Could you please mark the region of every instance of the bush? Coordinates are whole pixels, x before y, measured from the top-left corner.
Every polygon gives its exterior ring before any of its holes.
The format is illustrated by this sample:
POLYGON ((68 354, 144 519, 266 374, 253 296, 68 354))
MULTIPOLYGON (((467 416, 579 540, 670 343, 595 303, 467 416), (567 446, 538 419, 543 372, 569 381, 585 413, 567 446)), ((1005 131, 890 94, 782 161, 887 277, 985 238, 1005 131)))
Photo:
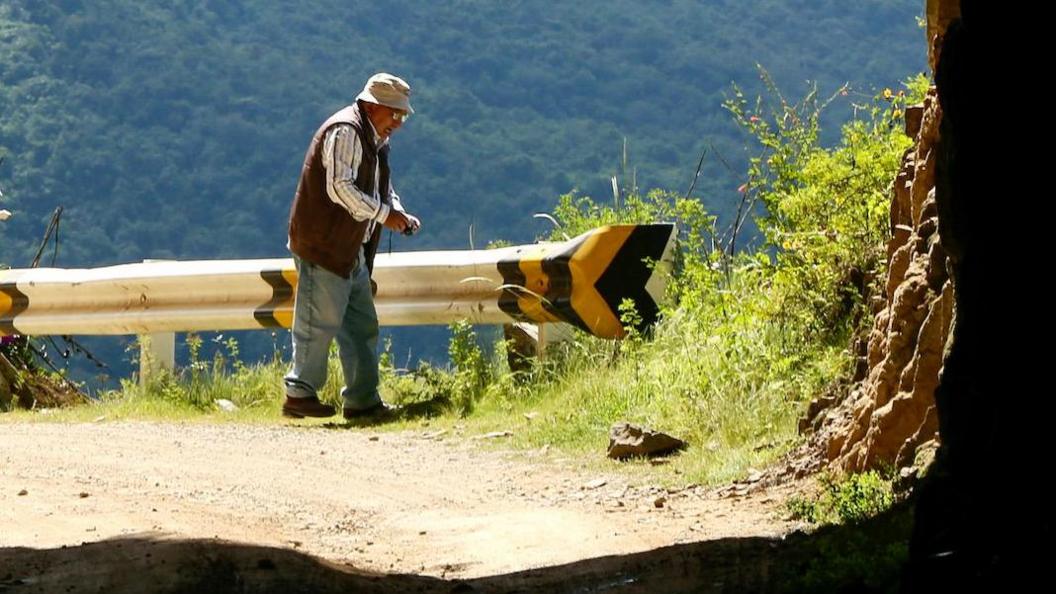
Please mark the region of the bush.
POLYGON ((872 470, 864 473, 842 476, 830 474, 823 474, 820 479, 821 491, 816 497, 792 497, 786 505, 792 519, 798 519, 813 524, 855 524, 871 518, 888 509, 895 501, 891 482, 880 473, 872 470))

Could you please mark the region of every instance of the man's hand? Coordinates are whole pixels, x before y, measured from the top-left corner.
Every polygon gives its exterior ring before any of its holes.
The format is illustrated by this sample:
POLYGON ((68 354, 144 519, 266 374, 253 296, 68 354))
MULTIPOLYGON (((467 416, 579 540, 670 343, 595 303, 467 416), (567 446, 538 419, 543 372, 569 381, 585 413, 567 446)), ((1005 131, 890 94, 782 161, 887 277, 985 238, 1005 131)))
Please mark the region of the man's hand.
POLYGON ((409 235, 416 233, 420 226, 420 222, 418 218, 412 215, 391 209, 383 225, 393 231, 409 235))
POLYGON ((418 232, 421 224, 419 219, 415 216, 407 213, 404 213, 408 220, 408 226, 403 230, 404 235, 412 235, 418 232))

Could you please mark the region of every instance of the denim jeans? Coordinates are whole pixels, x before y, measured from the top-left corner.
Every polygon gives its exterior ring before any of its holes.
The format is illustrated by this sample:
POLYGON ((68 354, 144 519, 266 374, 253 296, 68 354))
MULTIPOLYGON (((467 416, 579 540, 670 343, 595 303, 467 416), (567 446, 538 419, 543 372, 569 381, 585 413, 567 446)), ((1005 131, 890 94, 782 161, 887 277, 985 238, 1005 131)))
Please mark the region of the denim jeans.
POLYGON ((323 268, 294 256, 299 278, 296 291, 292 335, 293 357, 291 370, 285 377, 286 394, 294 398, 315 396, 327 381, 327 366, 330 344, 336 337, 345 384, 341 392, 345 409, 361 410, 380 403, 377 348, 378 322, 372 296, 370 278, 361 252, 357 267, 346 279, 323 268))

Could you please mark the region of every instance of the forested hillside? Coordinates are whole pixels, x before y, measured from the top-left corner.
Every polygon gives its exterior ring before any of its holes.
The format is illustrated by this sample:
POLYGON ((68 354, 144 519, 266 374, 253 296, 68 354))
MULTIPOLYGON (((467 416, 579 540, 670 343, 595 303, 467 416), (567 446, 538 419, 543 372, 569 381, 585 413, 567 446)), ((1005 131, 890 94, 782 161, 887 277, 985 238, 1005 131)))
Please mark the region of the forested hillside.
MULTIPOLYGON (((479 246, 491 238, 529 239, 539 232, 528 215, 552 207, 558 195, 576 188, 596 195, 608 191, 608 178, 619 166, 625 136, 641 187, 685 188, 701 151, 712 141, 727 159, 738 160, 741 139, 720 106, 732 80, 754 89, 756 61, 798 94, 805 79, 817 79, 829 90, 845 80, 867 88, 883 87, 920 68, 917 2, 910 0, 764 2, 628 1, 554 3, 535 0, 377 3, 328 0, 299 4, 198 0, 158 3, 123 0, 5 0, 0 12, 0 181, 15 217, 4 227, 0 261, 25 265, 43 229, 43 219, 56 205, 65 205, 60 265, 90 265, 158 258, 282 256, 286 213, 307 139, 322 118, 352 99, 366 77, 378 70, 394 71, 412 82, 417 114, 393 142, 400 191, 427 222, 423 236, 393 249, 468 246, 468 227, 473 222, 479 246)), ((698 192, 721 214, 735 202, 723 167, 711 158, 698 192)))

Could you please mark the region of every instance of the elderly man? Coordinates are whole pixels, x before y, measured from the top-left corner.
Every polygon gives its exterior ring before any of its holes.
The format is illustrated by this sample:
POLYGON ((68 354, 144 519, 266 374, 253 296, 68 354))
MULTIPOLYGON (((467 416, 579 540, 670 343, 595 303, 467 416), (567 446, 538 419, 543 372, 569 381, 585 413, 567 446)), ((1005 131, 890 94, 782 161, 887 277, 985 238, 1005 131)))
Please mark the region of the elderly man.
POLYGON ((396 232, 414 233, 420 224, 417 218, 405 212, 391 183, 388 161, 389 138, 413 112, 409 101, 410 87, 403 79, 383 72, 371 77, 353 103, 328 118, 315 133, 307 151, 290 215, 288 248, 292 252, 299 277, 295 299, 292 339, 293 349, 292 368, 284 380, 286 396, 282 411, 286 417, 329 417, 336 413, 334 407, 319 401, 318 392, 326 383, 328 354, 331 341, 336 338, 345 381, 342 391, 344 418, 351 419, 389 410, 380 397, 377 354, 378 322, 373 300, 371 274, 382 225, 396 232))

